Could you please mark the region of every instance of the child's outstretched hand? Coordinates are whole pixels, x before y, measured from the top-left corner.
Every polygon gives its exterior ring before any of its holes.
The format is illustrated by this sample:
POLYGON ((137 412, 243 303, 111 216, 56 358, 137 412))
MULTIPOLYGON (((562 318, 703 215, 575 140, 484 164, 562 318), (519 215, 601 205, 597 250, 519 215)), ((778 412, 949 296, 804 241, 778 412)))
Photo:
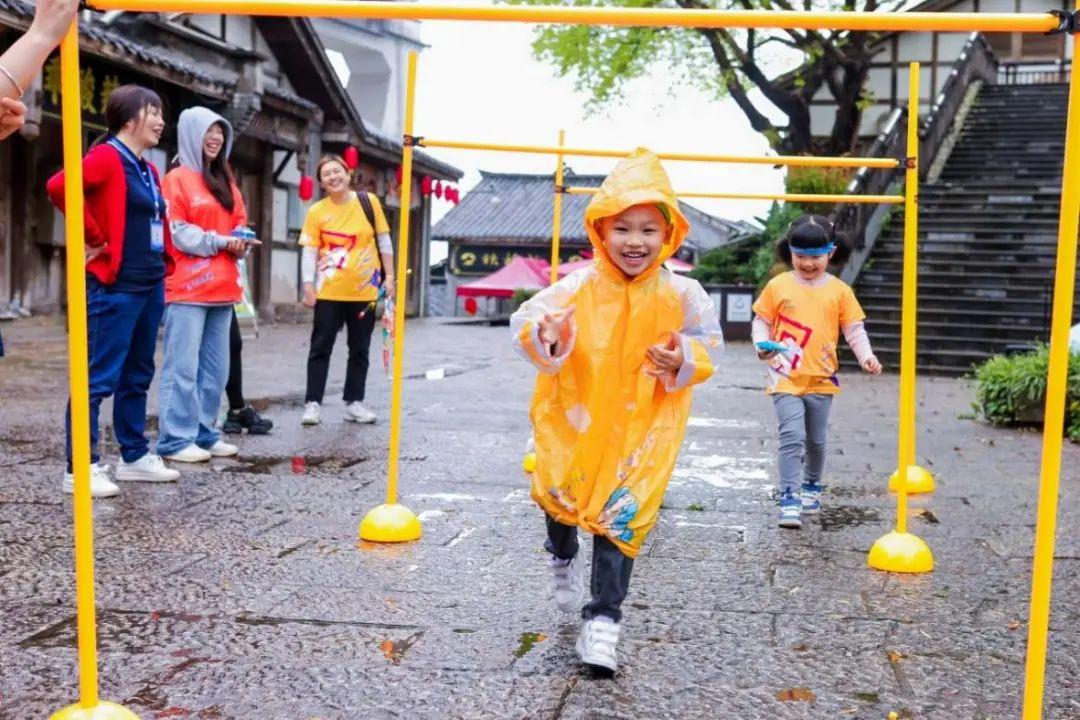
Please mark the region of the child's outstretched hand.
POLYGON ((673 333, 671 337, 666 344, 658 344, 650 347, 646 352, 647 359, 652 363, 653 367, 646 369, 645 373, 657 378, 679 370, 684 363, 685 359, 682 348, 681 337, 678 333, 673 333))
POLYGON ((875 356, 871 356, 862 363, 863 370, 868 373, 874 375, 880 375, 883 369, 882 365, 875 356))
POLYGON ((571 322, 575 309, 574 305, 563 309, 546 314, 538 321, 538 331, 541 342, 549 346, 556 345, 564 335, 565 331, 571 322))

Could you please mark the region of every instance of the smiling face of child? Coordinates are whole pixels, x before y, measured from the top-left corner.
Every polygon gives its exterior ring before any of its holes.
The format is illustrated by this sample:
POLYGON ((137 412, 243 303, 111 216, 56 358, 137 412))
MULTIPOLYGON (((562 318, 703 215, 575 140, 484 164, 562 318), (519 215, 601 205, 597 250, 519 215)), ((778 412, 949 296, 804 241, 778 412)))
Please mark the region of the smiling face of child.
POLYGON ((835 251, 825 255, 808 255, 800 254, 793 249, 792 252, 792 264, 799 277, 807 281, 813 281, 819 279, 827 272, 829 263, 835 251))
POLYGON ((650 268, 659 256, 662 245, 669 232, 669 228, 665 217, 655 205, 634 205, 616 216, 604 218, 601 222, 601 234, 609 257, 615 265, 629 277, 635 277, 650 268))

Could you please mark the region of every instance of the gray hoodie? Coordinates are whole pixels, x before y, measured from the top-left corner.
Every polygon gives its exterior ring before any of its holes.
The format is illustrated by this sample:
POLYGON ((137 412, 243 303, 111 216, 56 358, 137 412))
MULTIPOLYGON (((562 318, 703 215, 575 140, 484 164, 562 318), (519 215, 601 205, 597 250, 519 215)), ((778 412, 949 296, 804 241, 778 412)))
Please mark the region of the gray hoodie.
MULTIPOLYGON (((202 173, 203 169, 203 144, 206 133, 215 124, 220 124, 224 129, 225 141, 221 151, 226 159, 230 156, 234 140, 234 130, 228 121, 208 108, 197 106, 184 111, 180 114, 178 125, 179 160, 182 165, 202 173)), ((205 257, 212 257, 226 248, 230 239, 186 222, 171 221, 170 226, 174 244, 180 251, 190 255, 205 257)))

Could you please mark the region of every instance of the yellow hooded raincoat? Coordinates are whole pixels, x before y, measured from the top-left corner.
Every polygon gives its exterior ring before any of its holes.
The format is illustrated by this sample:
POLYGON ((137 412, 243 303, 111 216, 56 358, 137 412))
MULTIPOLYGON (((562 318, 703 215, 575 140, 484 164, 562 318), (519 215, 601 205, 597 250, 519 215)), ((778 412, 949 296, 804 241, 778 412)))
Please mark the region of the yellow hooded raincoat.
POLYGON ((585 218, 586 230, 595 251, 596 262, 538 293, 514 314, 511 325, 516 349, 540 370, 531 407, 537 458, 531 495, 553 519, 609 538, 627 555, 635 558, 654 523, 680 449, 691 406, 691 386, 710 378, 723 344, 717 314, 711 299, 696 281, 675 275, 661 266, 680 247, 689 229, 658 158, 641 148, 617 165, 589 204, 585 218), (641 204, 660 205, 669 219, 669 235, 654 266, 630 279, 609 259, 599 231, 599 221, 641 204), (659 379, 646 374, 648 347, 668 342, 676 332, 685 356, 684 366, 670 377, 659 379), (554 358, 539 340, 537 323, 546 313, 574 305, 572 328, 559 346, 561 354, 554 358))

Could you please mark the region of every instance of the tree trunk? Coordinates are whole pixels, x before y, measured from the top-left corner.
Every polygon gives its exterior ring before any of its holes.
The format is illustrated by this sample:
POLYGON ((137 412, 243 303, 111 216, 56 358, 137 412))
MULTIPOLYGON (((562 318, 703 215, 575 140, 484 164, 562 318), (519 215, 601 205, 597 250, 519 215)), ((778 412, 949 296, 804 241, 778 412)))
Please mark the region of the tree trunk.
POLYGON ((789 122, 786 131, 786 136, 779 142, 778 152, 787 155, 798 155, 812 152, 812 140, 811 117, 808 105, 801 100, 797 106, 787 113, 789 122))
POLYGON ((841 92, 840 97, 835 98, 837 108, 827 147, 827 154, 837 156, 852 152, 858 144, 862 113, 859 102, 862 88, 868 74, 868 67, 864 62, 853 66, 845 66, 842 71, 843 75, 840 85, 841 92))

